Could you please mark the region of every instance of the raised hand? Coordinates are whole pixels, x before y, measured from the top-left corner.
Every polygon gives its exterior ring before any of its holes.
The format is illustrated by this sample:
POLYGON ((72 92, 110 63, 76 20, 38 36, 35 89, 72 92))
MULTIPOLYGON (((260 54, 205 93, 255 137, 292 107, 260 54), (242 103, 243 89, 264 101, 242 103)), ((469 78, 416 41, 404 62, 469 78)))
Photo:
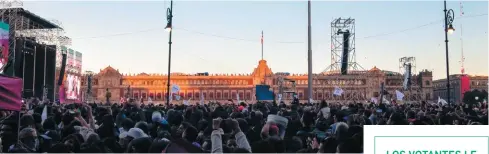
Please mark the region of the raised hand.
POLYGON ((239 126, 239 122, 235 119, 230 119, 233 132, 236 133, 241 132, 241 130, 239 126))
POLYGON ((215 129, 219 129, 220 127, 220 125, 222 121, 223 120, 219 117, 220 118, 213 119, 212 127, 215 131, 215 129))

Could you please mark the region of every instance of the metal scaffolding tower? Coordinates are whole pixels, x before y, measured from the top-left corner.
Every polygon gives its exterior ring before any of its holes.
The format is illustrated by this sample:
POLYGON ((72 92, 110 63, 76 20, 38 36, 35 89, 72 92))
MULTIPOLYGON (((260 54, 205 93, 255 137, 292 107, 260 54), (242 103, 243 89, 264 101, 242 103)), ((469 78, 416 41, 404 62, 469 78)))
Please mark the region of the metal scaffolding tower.
POLYGON ((411 73, 414 74, 416 73, 416 58, 414 57, 403 57, 399 59, 399 72, 402 74, 404 74, 406 69, 407 64, 410 64, 411 66, 411 73))
POLYGON ((345 59, 347 60, 347 70, 366 70, 356 62, 355 34, 355 19, 349 18, 344 19, 340 18, 336 18, 331 23, 331 65, 326 68, 323 73, 329 72, 327 73, 340 73, 343 55, 346 55, 345 59), (346 50, 348 53, 343 54, 346 50))

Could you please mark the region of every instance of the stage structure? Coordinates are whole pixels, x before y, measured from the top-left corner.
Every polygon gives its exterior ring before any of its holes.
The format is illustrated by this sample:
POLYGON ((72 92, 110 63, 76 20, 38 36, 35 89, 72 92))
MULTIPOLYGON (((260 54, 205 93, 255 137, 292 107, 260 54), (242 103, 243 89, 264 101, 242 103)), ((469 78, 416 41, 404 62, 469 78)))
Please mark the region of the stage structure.
POLYGON ((340 18, 336 18, 331 23, 331 65, 326 68, 323 72, 324 73, 328 72, 328 74, 335 73, 339 73, 343 75, 347 75, 350 69, 354 71, 359 70, 366 70, 356 62, 356 56, 355 39, 356 35, 355 28, 355 19, 349 18, 344 19, 340 18))
MULTIPOLYGON (((416 73, 416 58, 414 57, 401 57, 399 60, 399 71, 404 77, 403 81, 403 85, 405 97, 405 101, 412 101, 421 100, 424 98, 420 95, 418 95, 418 93, 422 93, 423 84, 423 80, 421 75, 415 74, 413 73, 416 73)), ((422 71, 424 72, 419 72, 421 73, 426 72, 428 71, 422 71)))
POLYGON ((291 74, 287 73, 275 73, 276 77, 277 75, 278 85, 278 94, 277 99, 280 95, 282 101, 291 101, 293 100, 293 96, 297 94, 296 85, 296 84, 295 80, 293 80, 286 77, 291 74))
MULTIPOLYGON (((85 72, 86 78, 86 84, 87 86, 85 95, 82 95, 84 99, 83 100, 83 101, 88 102, 93 102, 93 99, 92 94, 93 96, 91 89, 92 91, 92 80, 94 73, 91 71, 87 71, 85 72)), ((83 82, 82 84, 84 84, 83 82)))
POLYGON ((11 61, 15 60, 15 43, 16 45, 15 36, 15 31, 23 28, 20 23, 21 18, 17 18, 18 11, 19 10, 15 8, 22 8, 23 4, 21 1, 17 0, 0 0, 0 18, 2 22, 9 24, 9 50, 8 63, 4 65, 0 68, 0 72, 6 73, 4 72, 5 66, 9 66, 14 65, 11 61))
POLYGON ((407 68, 405 68, 407 64, 410 64, 411 66, 411 72, 416 72, 416 58, 414 57, 403 57, 399 59, 399 72, 402 74, 404 74, 406 69, 407 68))
POLYGON ((48 89, 48 98, 54 100, 56 85, 54 84, 55 66, 56 61, 54 57, 55 57, 60 45, 69 45, 72 41, 64 35, 63 29, 59 26, 59 22, 55 21, 49 21, 22 8, 22 2, 18 1, 6 1, 0 1, 2 7, 0 10, 0 20, 9 25, 9 59, 4 69, 3 73, 7 75, 23 78, 24 82, 24 95, 40 97, 44 94, 45 89, 48 89))

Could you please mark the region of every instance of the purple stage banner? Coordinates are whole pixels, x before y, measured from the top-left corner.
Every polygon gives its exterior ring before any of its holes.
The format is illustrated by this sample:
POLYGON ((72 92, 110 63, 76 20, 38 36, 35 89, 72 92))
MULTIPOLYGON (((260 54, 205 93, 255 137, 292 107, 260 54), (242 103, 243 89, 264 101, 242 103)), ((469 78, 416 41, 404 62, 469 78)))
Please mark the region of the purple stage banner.
POLYGON ((4 76, 0 76, 0 109, 8 110, 19 111, 21 110, 22 102, 22 94, 21 96, 22 91, 23 83, 22 79, 18 78, 8 77, 4 76))

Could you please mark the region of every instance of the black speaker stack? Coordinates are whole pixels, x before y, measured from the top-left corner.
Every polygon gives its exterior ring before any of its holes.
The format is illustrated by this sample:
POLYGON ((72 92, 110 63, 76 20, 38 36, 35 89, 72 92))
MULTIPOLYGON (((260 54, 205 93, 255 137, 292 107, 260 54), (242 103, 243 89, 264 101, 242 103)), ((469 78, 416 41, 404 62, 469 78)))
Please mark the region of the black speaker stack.
POLYGON ((344 32, 343 33, 343 49, 341 63, 341 74, 343 75, 347 75, 349 61, 349 51, 350 43, 349 45, 350 36, 350 32, 348 31, 344 32))
POLYGON ((47 99, 54 100, 55 79, 56 51, 56 45, 47 45, 36 42, 34 38, 24 37, 15 37, 15 46, 13 50, 14 54, 15 59, 14 64, 10 66, 5 68, 5 74, 9 76, 13 76, 18 77, 23 79, 23 97, 37 97, 41 99, 43 95, 45 87, 47 90, 47 99))

